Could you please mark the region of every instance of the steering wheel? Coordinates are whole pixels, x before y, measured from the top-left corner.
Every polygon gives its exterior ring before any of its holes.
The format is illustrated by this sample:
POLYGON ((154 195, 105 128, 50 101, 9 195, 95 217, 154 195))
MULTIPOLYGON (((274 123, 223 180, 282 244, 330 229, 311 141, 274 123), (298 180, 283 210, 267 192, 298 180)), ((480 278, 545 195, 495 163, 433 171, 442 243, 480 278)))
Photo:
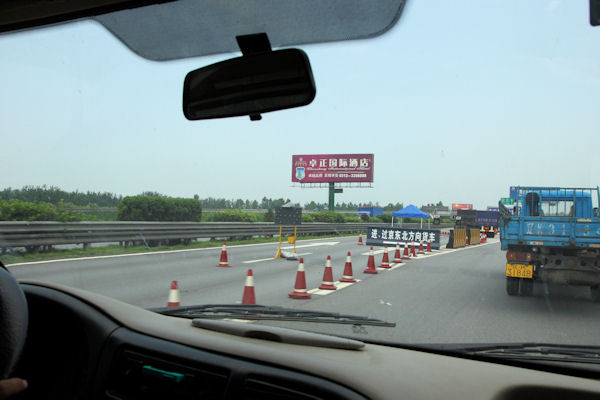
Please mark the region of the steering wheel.
POLYGON ((9 377, 20 357, 26 338, 28 322, 28 309, 26 299, 20 286, 0 261, 0 380, 9 377))

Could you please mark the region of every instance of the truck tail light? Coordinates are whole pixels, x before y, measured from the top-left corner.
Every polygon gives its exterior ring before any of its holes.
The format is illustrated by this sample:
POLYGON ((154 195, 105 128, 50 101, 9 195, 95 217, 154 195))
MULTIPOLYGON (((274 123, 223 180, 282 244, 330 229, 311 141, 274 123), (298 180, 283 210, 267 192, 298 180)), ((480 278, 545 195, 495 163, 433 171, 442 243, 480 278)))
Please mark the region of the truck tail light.
POLYGON ((506 257, 508 261, 531 261, 532 257, 531 253, 526 252, 508 251, 507 252, 506 257))

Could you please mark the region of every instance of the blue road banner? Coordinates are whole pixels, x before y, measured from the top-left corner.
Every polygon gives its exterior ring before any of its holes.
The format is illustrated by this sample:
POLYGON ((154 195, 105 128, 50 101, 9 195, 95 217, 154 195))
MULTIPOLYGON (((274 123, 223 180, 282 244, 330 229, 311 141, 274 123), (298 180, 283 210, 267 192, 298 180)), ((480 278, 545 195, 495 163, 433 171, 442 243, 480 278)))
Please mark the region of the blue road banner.
POLYGON ((441 231, 437 230, 411 229, 399 227, 367 227, 366 245, 379 246, 391 245, 395 246, 398 242, 402 247, 406 243, 410 245, 414 244, 418 245, 422 241, 425 247, 428 241, 430 241, 432 249, 440 250, 440 241, 441 231))

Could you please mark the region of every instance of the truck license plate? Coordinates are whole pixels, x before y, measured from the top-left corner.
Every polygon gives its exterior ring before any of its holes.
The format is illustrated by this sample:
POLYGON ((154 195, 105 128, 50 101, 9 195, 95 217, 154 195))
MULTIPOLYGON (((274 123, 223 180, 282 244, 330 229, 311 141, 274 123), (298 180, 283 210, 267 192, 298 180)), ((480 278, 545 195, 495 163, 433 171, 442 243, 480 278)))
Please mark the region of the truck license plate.
POLYGON ((533 278, 533 265, 514 264, 506 263, 506 276, 510 277, 525 278, 533 278))

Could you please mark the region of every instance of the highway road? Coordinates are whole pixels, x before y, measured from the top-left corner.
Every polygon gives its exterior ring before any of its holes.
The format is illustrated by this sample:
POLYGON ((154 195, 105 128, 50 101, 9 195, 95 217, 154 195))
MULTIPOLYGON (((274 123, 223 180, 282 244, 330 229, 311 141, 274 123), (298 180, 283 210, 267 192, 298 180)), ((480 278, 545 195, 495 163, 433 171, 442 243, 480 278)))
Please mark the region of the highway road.
MULTIPOLYGON (((171 280, 178 280, 182 305, 228 303, 240 303, 247 270, 253 268, 257 303, 362 315, 398 323, 395 328, 369 327, 358 330, 349 325, 284 323, 278 325, 310 330, 410 343, 453 343, 516 342, 531 341, 553 343, 598 344, 600 304, 591 302, 588 288, 553 286, 536 283, 533 297, 511 297, 505 293, 504 256, 497 239, 462 249, 444 249, 416 258, 374 275, 363 274, 368 256, 368 246, 358 246, 356 236, 298 241, 297 253, 304 258, 308 288, 313 292, 311 300, 295 300, 288 297, 293 288, 299 262, 272 258, 276 251, 276 244, 228 246, 230 268, 217 268, 221 248, 188 250, 137 255, 126 255, 12 265, 8 268, 19 279, 33 279, 55 282, 92 291, 143 307, 157 307, 166 305, 171 280), (347 251, 352 251, 354 276, 361 281, 333 291, 319 291, 327 254, 332 257, 334 280, 342 276, 347 251)), ((382 249, 376 248, 376 265, 381 263, 382 249)))

